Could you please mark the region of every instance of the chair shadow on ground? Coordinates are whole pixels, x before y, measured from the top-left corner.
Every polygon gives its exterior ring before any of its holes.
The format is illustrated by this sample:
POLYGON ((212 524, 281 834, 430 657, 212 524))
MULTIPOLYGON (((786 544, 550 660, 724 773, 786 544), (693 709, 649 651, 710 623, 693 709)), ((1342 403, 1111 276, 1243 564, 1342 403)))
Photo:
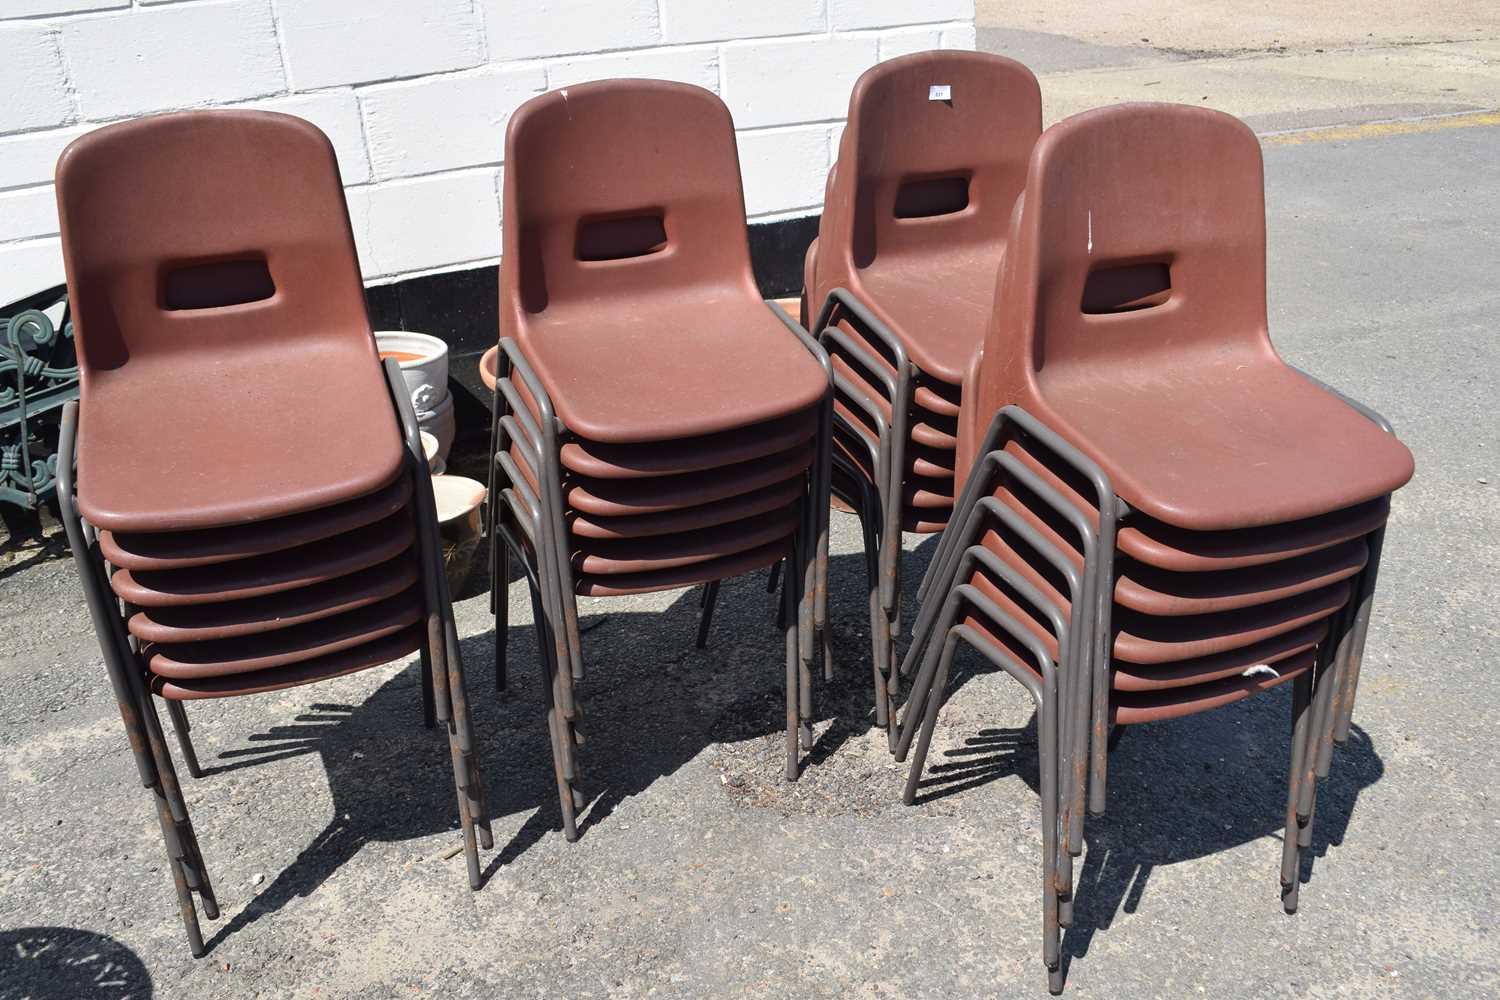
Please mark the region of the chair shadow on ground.
MULTIPOLYGON (((586 743, 579 751, 580 786, 588 800, 579 822, 581 838, 605 822, 617 806, 720 742, 781 736, 784 722, 784 636, 776 624, 777 597, 766 590, 767 574, 762 571, 723 582, 706 650, 695 648, 701 587, 682 592, 661 612, 633 611, 619 601, 604 601, 582 607, 586 675, 577 688, 586 743)), ((319 700, 319 686, 308 687, 305 712, 237 742, 227 741, 206 721, 192 733, 208 784, 221 775, 308 755, 319 754, 332 795, 332 818, 291 863, 209 939, 208 948, 314 890, 369 843, 400 842, 458 830, 458 817, 446 737, 421 725, 417 657, 358 705, 319 700)), ((487 629, 461 642, 491 817, 530 813, 520 829, 494 853, 480 853, 486 879, 547 837, 561 838, 561 816, 553 774, 535 629, 513 621, 507 636, 508 690, 497 694, 494 681, 494 633, 487 629)), ((803 759, 804 769, 816 766, 846 740, 870 728, 868 658, 833 685, 818 685, 818 722, 833 720, 803 759)), ((857 572, 862 589, 862 556, 837 558, 830 572, 840 581, 857 572)), ((485 567, 477 565, 461 595, 482 606, 485 567)), ((847 665, 855 663, 868 632, 850 633, 851 643, 835 655, 847 665)), ((203 836, 208 872, 214 875, 214 837, 203 836)), ((195 807, 195 820, 206 829, 211 802, 195 807)), ((220 901, 230 911, 238 904, 231 896, 220 901)), ((863 607, 864 591, 847 599, 863 607)), ((196 783, 180 770, 189 790, 196 783)))
POLYGON ((27 927, 0 931, 0 1000, 151 1000, 154 986, 147 968, 133 950, 109 936, 69 927, 27 927))
MULTIPOLYGON (((1117 912, 1135 913, 1155 868, 1217 854, 1269 836, 1282 841, 1290 746, 1290 685, 1282 685, 1268 693, 1201 714, 1127 729, 1109 757, 1106 813, 1085 818, 1085 855, 1075 871, 1075 920, 1063 937, 1063 963, 1085 955, 1098 931, 1108 930, 1117 912)), ((962 745, 931 753, 918 792, 917 804, 957 795, 1007 777, 1018 777, 1039 795, 1040 780, 1035 711, 1021 729, 982 727, 962 738, 962 745)), ((1315 860, 1343 841, 1361 792, 1382 778, 1385 766, 1368 733, 1354 724, 1344 745, 1336 747, 1329 776, 1319 787, 1311 850, 1304 852, 1300 881, 1308 883, 1315 860)), ((947 693, 949 699, 969 683, 1004 685, 1021 704, 1030 704, 1027 692, 968 648, 960 647, 947 693)), ((915 589, 936 542, 928 539, 919 550, 927 559, 909 559, 903 585, 908 611, 916 607, 915 589)), ((1265 859, 1265 906, 1279 908, 1279 850, 1265 859)))

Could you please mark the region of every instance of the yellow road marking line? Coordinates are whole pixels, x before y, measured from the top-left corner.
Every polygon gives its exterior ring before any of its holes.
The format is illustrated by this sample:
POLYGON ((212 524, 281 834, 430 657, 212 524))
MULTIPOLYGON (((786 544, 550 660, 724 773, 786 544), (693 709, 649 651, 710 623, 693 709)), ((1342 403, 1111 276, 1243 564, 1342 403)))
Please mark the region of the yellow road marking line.
POLYGON ((1408 120, 1385 121, 1343 126, 1337 126, 1268 134, 1260 138, 1263 145, 1295 145, 1319 142, 1347 141, 1475 127, 1500 125, 1500 110, 1408 120))

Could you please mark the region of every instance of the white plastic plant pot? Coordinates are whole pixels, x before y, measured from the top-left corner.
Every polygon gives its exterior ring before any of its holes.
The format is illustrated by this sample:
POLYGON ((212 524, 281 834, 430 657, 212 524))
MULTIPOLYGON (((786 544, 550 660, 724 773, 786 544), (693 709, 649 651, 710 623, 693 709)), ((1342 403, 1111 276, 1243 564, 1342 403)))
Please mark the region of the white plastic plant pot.
POLYGON ((435 336, 407 331, 376 331, 375 336, 378 350, 382 359, 390 357, 397 361, 419 418, 436 409, 441 402, 448 398, 448 370, 449 354, 446 342, 435 336))
POLYGON ((445 466, 456 432, 456 425, 452 396, 445 396, 434 409, 427 412, 418 411, 419 429, 434 438, 438 444, 435 455, 429 456, 429 466, 436 472, 441 471, 445 466))
POLYGON ((482 483, 462 476, 434 475, 432 480, 445 572, 451 593, 457 596, 469 574, 481 536, 481 507, 487 496, 487 487, 482 483))
POLYGON ((439 443, 437 438, 432 434, 424 430, 420 434, 421 443, 426 461, 430 472, 437 475, 443 471, 439 466, 443 463, 439 462, 439 443))

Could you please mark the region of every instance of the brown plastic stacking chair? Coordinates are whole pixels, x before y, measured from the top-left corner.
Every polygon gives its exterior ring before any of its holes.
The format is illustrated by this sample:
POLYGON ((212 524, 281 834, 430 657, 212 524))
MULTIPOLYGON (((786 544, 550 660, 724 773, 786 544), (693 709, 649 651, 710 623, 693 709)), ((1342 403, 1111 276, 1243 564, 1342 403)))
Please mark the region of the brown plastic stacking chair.
POLYGON ((477 845, 492 846, 483 782, 476 763, 456 631, 441 562, 433 499, 415 417, 394 361, 382 369, 366 315, 361 280, 332 146, 313 125, 289 116, 258 112, 189 112, 105 127, 74 142, 56 169, 61 231, 81 369, 81 398, 65 411, 58 474, 60 507, 98 639, 142 780, 153 791, 192 953, 205 952, 194 896, 211 920, 219 910, 154 703, 165 700, 190 774, 201 777, 183 702, 284 689, 422 654, 424 714, 448 728, 471 885, 480 886, 477 845))
POLYGON ((1200 713, 1291 681, 1293 728, 1281 883, 1286 911, 1295 912, 1303 852, 1310 844, 1317 778, 1327 775, 1333 742, 1346 734, 1391 493, 1412 476, 1412 458, 1381 418, 1283 363, 1270 344, 1266 320, 1263 180, 1259 142, 1245 125, 1218 111, 1167 105, 1126 105, 1077 115, 1047 131, 1032 153, 1026 187, 1011 222, 992 326, 964 381, 957 467, 966 485, 926 580, 904 673, 920 668, 898 742, 898 757, 918 740, 906 797, 915 793, 956 643, 969 642, 1015 675, 1044 659, 1058 668, 1056 740, 1041 744, 1043 774, 1055 777, 1059 798, 1044 890, 1044 957, 1054 993, 1063 987, 1056 936, 1071 920, 1071 861, 1081 850, 1084 811, 1103 812, 1107 748, 1122 726, 1200 713), (1061 585, 1055 564, 1060 555, 1082 579, 1081 591, 1061 585))
POLYGON ((752 276, 733 125, 727 108, 708 90, 663 81, 621 80, 571 87, 531 99, 512 116, 507 133, 499 347, 493 367, 496 392, 492 488, 497 674, 502 677, 509 558, 519 557, 532 590, 550 703, 549 716, 565 835, 572 841, 584 798, 577 787, 574 683, 583 676, 575 597, 639 593, 706 584, 790 559, 783 590, 783 621, 787 634, 787 777, 796 777, 800 745, 811 742, 811 672, 817 649, 825 644, 818 591, 825 574, 831 397, 827 357, 805 330, 761 299, 752 276))
MULTIPOLYGON (((812 330, 830 354, 836 384, 835 457, 851 481, 870 483, 878 503, 864 538, 880 573, 870 582, 876 723, 895 736, 888 704, 898 694, 892 642, 900 630, 900 559, 902 531, 939 532, 948 523, 955 497, 954 459, 962 377, 990 322, 997 276, 1013 204, 1024 182, 1027 159, 1041 129, 1041 99, 1036 77, 1020 63, 998 56, 964 51, 932 51, 892 59, 868 70, 853 88, 838 159, 829 177, 819 235, 807 255, 804 312, 819 310, 812 330)), ((839 495, 858 510, 862 492, 839 495)))

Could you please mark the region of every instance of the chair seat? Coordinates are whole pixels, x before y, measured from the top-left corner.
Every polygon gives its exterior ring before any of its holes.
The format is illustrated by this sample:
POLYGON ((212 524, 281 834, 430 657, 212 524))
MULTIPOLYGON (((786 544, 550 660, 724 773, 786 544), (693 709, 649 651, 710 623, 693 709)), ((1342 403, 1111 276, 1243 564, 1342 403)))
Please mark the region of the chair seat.
POLYGON ((1117 532, 1119 550, 1124 554, 1143 563, 1179 572, 1209 572, 1246 568, 1307 555, 1374 532, 1386 522, 1390 504, 1388 495, 1348 509, 1297 522, 1271 527, 1225 532, 1185 532, 1135 516, 1117 532))
POLYGON ((808 442, 766 458, 703 472, 647 479, 620 480, 570 479, 562 485, 568 507, 591 515, 607 517, 635 515, 699 506, 724 500, 781 482, 807 470, 813 458, 813 443, 808 442))
POLYGON ((216 603, 254 598, 315 585, 385 562, 415 545, 411 513, 404 511, 382 521, 339 536, 265 556, 208 566, 166 571, 116 571, 109 582, 116 595, 130 604, 145 607, 170 607, 216 603))
POLYGON ((788 538, 744 552, 722 558, 657 571, 609 576, 582 575, 575 577, 575 591, 582 596, 622 596, 683 588, 741 575, 770 566, 789 555, 793 539, 788 538))
MULTIPOLYGON (((1172 527, 1133 510, 1118 527, 1117 544, 1122 555, 1163 571, 1196 573, 1248 568, 1299 557, 1368 535, 1385 524, 1391 503, 1387 495, 1338 511, 1288 523, 1222 531, 1193 531, 1172 527)), ((1004 448, 1086 514, 1093 528, 1098 526, 1098 513, 1091 491, 1066 470, 1053 469, 1014 440, 1004 448)))
POLYGON ((591 516, 575 511, 568 513, 567 518, 575 543, 587 541, 644 538, 706 529, 777 510, 800 499, 806 490, 804 477, 800 474, 776 484, 718 502, 656 513, 614 517, 591 516))
POLYGON ((1256 668, 1263 665, 1273 667, 1279 674, 1281 662, 1315 647, 1328 633, 1328 620, 1324 619, 1276 637, 1245 647, 1210 656, 1147 667, 1120 661, 1113 661, 1110 675, 1113 688, 1119 691, 1149 691, 1183 687, 1237 677, 1265 673, 1256 668))
POLYGON ((1151 363, 1044 367, 1037 377, 1046 411, 1035 414, 1088 454, 1107 474, 1116 493, 1131 506, 1170 526, 1197 531, 1228 530, 1283 523, 1327 514, 1389 494, 1411 478, 1414 460, 1404 445, 1336 397, 1318 387, 1274 357, 1241 353, 1225 358, 1201 359, 1189 369, 1166 369, 1151 363))
POLYGON ((1117 608, 1113 617, 1115 658, 1138 664, 1160 664, 1204 656, 1242 647, 1292 631, 1304 625, 1325 619, 1342 608, 1349 599, 1351 588, 1347 581, 1315 592, 1241 610, 1175 618, 1148 616, 1117 608))
POLYGON ((1242 609, 1305 593, 1351 578, 1365 567, 1369 550, 1365 540, 1359 539, 1305 556, 1249 568, 1201 573, 1175 573, 1124 560, 1116 563, 1115 601, 1125 608, 1157 616, 1186 616, 1242 609))
POLYGON ((1110 721, 1116 724, 1131 725, 1183 717, 1227 705, 1281 685, 1312 668, 1316 658, 1316 650, 1310 649, 1278 662, 1273 672, 1258 672, 1187 687, 1145 692, 1121 692, 1112 696, 1110 706, 1110 721))
POLYGON ((568 471, 595 478, 639 478, 705 471, 769 456, 810 440, 817 434, 819 417, 816 411, 807 411, 762 424, 708 436, 625 446, 573 439, 560 447, 560 462, 568 471))
POLYGON ((405 553, 396 559, 318 584, 262 597, 216 604, 137 609, 129 618, 128 627, 131 635, 143 642, 165 643, 193 643, 247 637, 315 621, 352 611, 402 592, 418 580, 416 560, 405 553))
MULTIPOLYGON (((1164 667, 1162 674, 1170 683, 1120 686, 1121 670, 1111 669, 1116 686, 1110 693, 1110 714, 1112 723, 1131 724, 1176 718, 1228 704, 1283 683, 1310 668, 1316 659, 1318 639, 1328 631, 1326 621, 1294 633, 1277 648, 1266 642, 1253 647, 1258 658, 1252 660, 1241 650, 1164 667)), ((1031 657, 1007 631, 993 624, 985 613, 973 609, 960 619, 963 624, 979 632, 990 646, 1034 674, 1037 670, 1031 657)), ((1054 660, 1058 654, 1057 641, 1046 628, 1002 595, 995 603, 1040 639, 1054 660)), ((992 599, 1000 592, 986 583, 992 599)))
POLYGON ((655 536, 648 539, 631 539, 592 542, 574 549, 572 559, 575 574, 610 576, 667 570, 736 555, 791 536, 798 529, 799 505, 793 504, 774 511, 716 527, 713 531, 692 531, 681 534, 655 536))
POLYGON ((416 652, 426 639, 425 629, 418 624, 384 637, 324 656, 283 667, 201 679, 151 677, 151 689, 159 696, 174 700, 188 700, 238 696, 280 690, 348 674, 389 663, 416 652))
POLYGON ((393 484, 373 493, 329 508, 232 527, 184 532, 124 533, 100 532, 100 548, 109 563, 119 568, 135 570, 167 570, 219 563, 269 554, 340 534, 379 520, 404 508, 411 496, 411 480, 401 475, 393 484))
POLYGON ((177 680, 198 680, 284 667, 336 653, 390 635, 416 623, 423 617, 423 602, 419 587, 410 587, 402 593, 370 605, 336 616, 251 637, 181 644, 148 644, 143 651, 152 674, 177 680))
POLYGON ((908 260, 882 255, 875 264, 860 271, 856 295, 903 343, 911 359, 923 373, 958 386, 991 321, 1003 244, 987 243, 978 245, 958 245, 941 250, 930 249, 908 260))
POLYGON ((670 290, 634 299, 628 305, 556 306, 536 315, 520 335, 521 347, 549 395, 555 410, 569 432, 607 445, 657 442, 735 430, 810 409, 826 393, 826 378, 818 363, 766 304, 736 287, 725 287, 711 296, 697 288, 691 297, 674 296, 670 290))
POLYGON ((333 505, 377 491, 397 478, 404 454, 395 419, 371 419, 371 414, 391 414, 391 402, 372 339, 365 337, 307 338, 290 365, 285 351, 240 343, 194 357, 170 353, 131 358, 128 378, 123 368, 90 372, 80 401, 78 506, 86 521, 100 529, 116 532, 159 532, 221 527, 276 518, 333 505))

